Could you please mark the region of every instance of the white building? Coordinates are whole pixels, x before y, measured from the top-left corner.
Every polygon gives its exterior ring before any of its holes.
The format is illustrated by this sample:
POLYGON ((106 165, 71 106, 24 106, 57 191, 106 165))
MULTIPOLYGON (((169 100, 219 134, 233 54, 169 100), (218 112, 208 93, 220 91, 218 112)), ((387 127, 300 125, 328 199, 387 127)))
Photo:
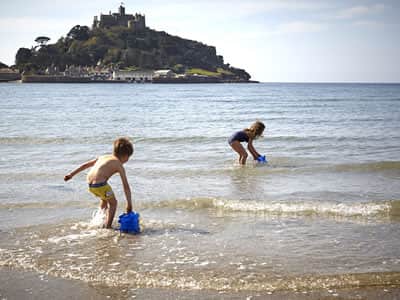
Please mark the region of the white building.
POLYGON ((112 77, 113 80, 120 80, 136 82, 143 82, 152 81, 154 72, 151 70, 141 70, 131 71, 117 70, 119 71, 114 71, 112 77))
POLYGON ((171 78, 176 77, 176 75, 172 70, 166 69, 164 70, 158 70, 154 72, 154 77, 171 78))

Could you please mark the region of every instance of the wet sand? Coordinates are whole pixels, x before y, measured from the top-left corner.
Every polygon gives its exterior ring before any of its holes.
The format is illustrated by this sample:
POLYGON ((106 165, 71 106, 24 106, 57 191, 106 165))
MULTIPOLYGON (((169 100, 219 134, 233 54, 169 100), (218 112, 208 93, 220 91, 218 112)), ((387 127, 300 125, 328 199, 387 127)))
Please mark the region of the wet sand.
POLYGON ((76 280, 70 280, 43 275, 34 272, 13 270, 3 266, 0 270, 0 298, 12 300, 15 299, 56 299, 60 300, 69 299, 166 299, 246 299, 262 299, 281 300, 286 299, 290 300, 343 299, 347 300, 354 299, 370 299, 391 300, 400 299, 400 287, 396 286, 385 287, 379 286, 354 289, 305 291, 301 292, 291 291, 284 291, 271 293, 255 292, 248 291, 242 292, 232 292, 200 290, 153 289, 155 288, 143 289, 135 289, 130 287, 124 288, 119 287, 95 286, 76 280))

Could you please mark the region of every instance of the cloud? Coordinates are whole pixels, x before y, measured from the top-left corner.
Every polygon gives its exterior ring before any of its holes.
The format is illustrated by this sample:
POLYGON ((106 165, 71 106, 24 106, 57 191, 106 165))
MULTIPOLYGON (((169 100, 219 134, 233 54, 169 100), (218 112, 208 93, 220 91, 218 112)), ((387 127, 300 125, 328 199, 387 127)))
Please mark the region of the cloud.
POLYGON ((352 23, 355 24, 353 25, 360 27, 366 27, 372 29, 377 29, 382 28, 386 25, 384 23, 375 21, 357 21, 352 23))
POLYGON ((293 34, 310 33, 314 33, 322 31, 326 28, 326 25, 325 25, 321 23, 312 22, 300 21, 294 21, 292 22, 284 23, 277 26, 276 29, 270 32, 270 35, 280 35, 293 34))
POLYGON ((385 8, 385 4, 374 4, 376 5, 364 6, 356 6, 345 9, 340 12, 339 13, 336 17, 336 18, 341 19, 350 19, 359 18, 368 15, 377 14, 383 12, 385 8))
POLYGON ((53 28, 53 26, 57 26, 57 20, 52 20, 39 18, 25 17, 16 17, 12 18, 1 18, 0 21, 0 29, 3 31, 8 31, 8 33, 10 29, 15 31, 30 30, 30 29, 35 28, 40 29, 53 28))
POLYGON ((313 1, 273 0, 252 0, 248 1, 236 0, 227 1, 223 0, 182 1, 173 0, 168 2, 165 6, 165 2, 157 1, 152 1, 144 5, 139 4, 139 11, 141 6, 146 9, 153 18, 164 18, 173 16, 182 19, 182 16, 189 15, 194 16, 199 19, 207 18, 212 20, 231 19, 237 19, 249 17, 256 15, 260 15, 268 13, 276 13, 280 12, 285 13, 289 12, 312 11, 318 10, 326 6, 326 4, 317 3, 313 1), (197 15, 193 13, 197 11, 197 15))
POLYGON ((47 32, 51 32, 51 33, 60 31, 66 33, 74 24, 78 24, 77 20, 69 19, 46 18, 26 17, 8 17, 0 19, 0 33, 10 33, 14 32, 18 33, 35 32, 43 32, 44 35, 47 32))

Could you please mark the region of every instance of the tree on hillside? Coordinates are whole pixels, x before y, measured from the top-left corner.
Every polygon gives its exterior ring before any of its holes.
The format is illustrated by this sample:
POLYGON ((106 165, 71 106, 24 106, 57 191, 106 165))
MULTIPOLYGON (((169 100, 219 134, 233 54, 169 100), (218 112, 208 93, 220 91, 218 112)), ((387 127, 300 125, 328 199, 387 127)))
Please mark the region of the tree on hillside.
POLYGON ((17 53, 16 56, 16 60, 15 62, 18 68, 20 68, 24 66, 22 65, 29 63, 32 56, 32 52, 30 49, 26 48, 20 48, 17 53))
POLYGON ((81 41, 85 41, 89 39, 89 34, 90 30, 88 26, 84 26, 76 25, 71 29, 67 35, 67 39, 68 38, 81 41))
POLYGON ((5 64, 1 62, 0 63, 0 69, 3 68, 7 68, 9 67, 5 64))
POLYGON ((66 36, 59 38, 53 45, 47 42, 51 39, 41 35, 35 40, 39 45, 31 49, 20 48, 16 55, 16 66, 21 72, 42 73, 50 66, 54 66, 63 71, 68 66, 117 66, 123 68, 171 69, 180 74, 191 68, 197 68, 216 73, 218 71, 224 79, 247 79, 251 76, 244 70, 233 68, 228 64, 224 64, 223 56, 217 55, 216 48, 193 40, 184 39, 170 35, 165 32, 148 29, 138 32, 122 26, 117 26, 109 28, 90 28, 86 26, 77 25, 72 27, 66 36))
POLYGON ((36 38, 35 41, 35 42, 39 44, 39 46, 43 46, 47 44, 47 42, 51 39, 49 38, 44 36, 40 36, 36 38))

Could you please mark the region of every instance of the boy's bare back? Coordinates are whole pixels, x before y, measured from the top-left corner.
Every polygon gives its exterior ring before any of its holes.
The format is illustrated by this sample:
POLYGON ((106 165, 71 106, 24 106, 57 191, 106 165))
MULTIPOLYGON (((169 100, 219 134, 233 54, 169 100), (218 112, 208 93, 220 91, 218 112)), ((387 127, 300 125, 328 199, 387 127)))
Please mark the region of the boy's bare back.
POLYGON ((123 166, 120 160, 116 156, 112 155, 105 155, 97 158, 94 165, 87 175, 87 183, 92 184, 106 182, 113 174, 117 173, 121 173, 123 166))
POLYGON ((64 180, 67 181, 71 180, 75 175, 89 168, 91 168, 87 176, 87 180, 89 184, 89 191, 100 198, 100 209, 107 209, 107 218, 105 226, 107 228, 111 228, 112 223, 117 207, 117 202, 111 188, 107 182, 110 177, 116 173, 119 173, 121 178, 127 202, 126 211, 131 213, 132 209, 131 191, 123 164, 127 162, 133 153, 133 144, 126 138, 119 138, 114 141, 113 148, 113 154, 101 156, 97 158, 86 162, 71 172, 64 176, 64 180))

